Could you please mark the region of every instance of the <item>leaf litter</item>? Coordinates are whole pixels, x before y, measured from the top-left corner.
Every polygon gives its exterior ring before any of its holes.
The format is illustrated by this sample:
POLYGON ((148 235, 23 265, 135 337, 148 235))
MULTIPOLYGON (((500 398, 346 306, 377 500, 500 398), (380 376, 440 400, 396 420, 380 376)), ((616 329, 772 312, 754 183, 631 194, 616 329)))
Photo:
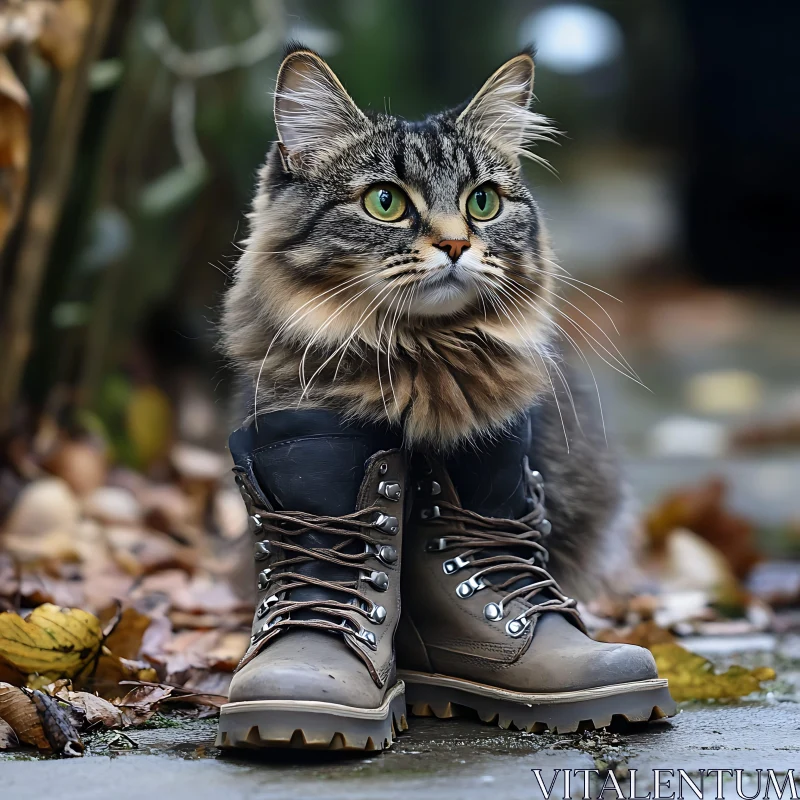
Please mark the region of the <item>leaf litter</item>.
MULTIPOLYGON (((16 448, 13 497, 2 500, 8 511, 0 527, 0 625, 0 749, 25 746, 63 755, 81 754, 85 736, 119 735, 113 748, 129 749, 124 730, 160 722, 178 711, 198 718, 215 715, 226 698, 231 677, 248 643, 252 616, 250 539, 244 507, 229 485, 224 460, 216 453, 163 440, 139 442, 137 458, 157 460, 137 471, 115 464, 103 442, 90 438, 69 439, 54 429, 44 450, 16 448)), ((587 608, 587 620, 596 637, 608 641, 629 641, 651 649, 677 700, 740 697, 759 690, 773 672, 733 667, 718 675, 708 661, 679 646, 681 635, 708 624, 725 625, 731 612, 747 616, 754 600, 742 587, 740 575, 756 558, 752 552, 752 526, 725 512, 723 489, 716 483, 671 494, 644 519, 650 535, 642 564, 644 580, 627 595, 599 599, 587 608), (672 584, 677 563, 705 559, 701 584, 696 571, 684 569, 688 584, 672 584), (746 539, 719 550, 728 536, 746 539)), ((593 743, 607 745, 609 769, 617 763, 610 739, 593 743)))

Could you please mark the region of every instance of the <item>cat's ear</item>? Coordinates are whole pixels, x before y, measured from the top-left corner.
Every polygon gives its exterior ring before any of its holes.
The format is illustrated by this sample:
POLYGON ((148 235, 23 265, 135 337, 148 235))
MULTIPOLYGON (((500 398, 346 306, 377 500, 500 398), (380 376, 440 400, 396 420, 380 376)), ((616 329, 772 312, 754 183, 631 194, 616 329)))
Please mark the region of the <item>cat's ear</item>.
POLYGON ((547 138, 535 135, 546 126, 546 119, 529 111, 533 95, 534 65, 532 54, 525 52, 511 59, 493 73, 459 116, 458 121, 469 121, 484 134, 489 137, 495 145, 516 155, 522 155, 526 144, 533 138, 547 138))
POLYGON ((368 121, 357 107, 327 63, 313 51, 298 47, 287 54, 279 68, 274 103, 275 121, 284 162, 288 167, 312 164, 333 151, 332 142, 358 129, 368 121))

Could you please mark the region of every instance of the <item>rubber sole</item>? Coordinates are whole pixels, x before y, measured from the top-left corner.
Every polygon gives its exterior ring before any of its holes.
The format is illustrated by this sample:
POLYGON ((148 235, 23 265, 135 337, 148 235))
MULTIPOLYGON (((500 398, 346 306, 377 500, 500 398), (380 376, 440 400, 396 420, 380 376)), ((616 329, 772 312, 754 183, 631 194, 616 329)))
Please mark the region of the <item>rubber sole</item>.
POLYGON ((465 710, 475 711, 481 720, 501 727, 539 733, 549 731, 563 733, 608 727, 613 721, 647 722, 666 718, 677 714, 677 707, 668 690, 668 682, 662 678, 561 693, 521 693, 441 675, 404 671, 400 675, 406 684, 406 696, 413 715, 446 718, 458 716, 465 710))
POLYGON ((399 681, 389 691, 383 704, 374 710, 324 702, 280 700, 246 701, 224 704, 221 709, 216 746, 225 749, 291 748, 298 749, 356 751, 379 751, 390 748, 398 732, 407 730, 405 690, 403 682, 399 681))

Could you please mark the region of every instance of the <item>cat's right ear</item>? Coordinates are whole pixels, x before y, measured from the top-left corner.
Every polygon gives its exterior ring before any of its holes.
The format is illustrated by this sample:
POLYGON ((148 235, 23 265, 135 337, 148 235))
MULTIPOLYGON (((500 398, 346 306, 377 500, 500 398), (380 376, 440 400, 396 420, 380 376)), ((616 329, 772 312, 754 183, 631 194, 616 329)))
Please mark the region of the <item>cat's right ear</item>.
POLYGON ((286 55, 279 69, 274 102, 274 114, 284 166, 291 170, 313 165, 336 150, 332 143, 363 126, 367 121, 332 70, 320 56, 308 49, 297 47, 286 55))

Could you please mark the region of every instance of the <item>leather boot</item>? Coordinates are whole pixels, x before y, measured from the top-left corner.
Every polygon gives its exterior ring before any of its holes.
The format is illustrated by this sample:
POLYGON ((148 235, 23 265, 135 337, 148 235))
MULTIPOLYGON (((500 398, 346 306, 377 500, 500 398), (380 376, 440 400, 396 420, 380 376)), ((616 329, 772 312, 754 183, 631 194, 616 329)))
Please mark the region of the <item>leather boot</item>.
POLYGON ((392 744, 396 731, 406 729, 404 687, 396 674, 394 636, 400 612, 400 564, 406 494, 406 460, 398 436, 386 429, 368 426, 350 427, 331 411, 310 410, 274 412, 231 434, 230 443, 235 476, 250 515, 257 575, 257 603, 250 646, 233 676, 228 703, 222 707, 217 745, 228 748, 291 747, 356 750, 381 750, 392 744))
POLYGON ((530 468, 531 424, 528 416, 507 433, 481 448, 460 452, 447 458, 416 457, 411 470, 416 489, 414 505, 404 544, 403 615, 398 633, 399 666, 413 714, 452 717, 463 707, 477 712, 483 721, 528 731, 571 731, 608 726, 615 717, 641 722, 675 714, 675 705, 649 651, 636 646, 599 643, 588 637, 574 600, 565 595, 548 569, 547 539, 551 527, 545 512, 545 478, 530 468))

